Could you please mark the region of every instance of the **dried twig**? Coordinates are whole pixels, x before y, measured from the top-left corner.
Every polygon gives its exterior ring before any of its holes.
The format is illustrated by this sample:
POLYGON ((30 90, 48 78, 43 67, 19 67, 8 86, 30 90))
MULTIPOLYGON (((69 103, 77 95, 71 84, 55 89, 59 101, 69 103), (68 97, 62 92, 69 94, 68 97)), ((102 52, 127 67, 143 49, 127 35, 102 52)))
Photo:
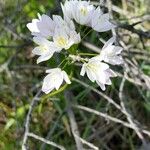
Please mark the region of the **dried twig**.
POLYGON ((65 94, 65 98, 67 102, 68 106, 67 112, 70 120, 71 129, 76 142, 77 148, 77 150, 84 150, 83 145, 81 144, 85 144, 94 150, 99 150, 99 148, 94 145, 91 143, 90 143, 82 138, 80 136, 77 124, 75 118, 74 113, 72 109, 72 106, 70 100, 71 102, 71 97, 73 97, 73 94, 72 96, 71 92, 66 91, 65 94))
POLYGON ((84 86, 85 87, 90 89, 96 93, 103 97, 110 103, 115 106, 118 110, 122 111, 120 105, 119 105, 112 99, 103 93, 91 86, 75 78, 72 78, 72 80, 84 86))
POLYGON ((77 124, 75 118, 74 114, 71 107, 70 100, 71 102, 71 97, 70 92, 66 91, 65 94, 65 98, 67 102, 68 108, 67 107, 67 112, 69 117, 71 130, 75 140, 76 144, 77 150, 83 150, 83 146, 80 139, 76 137, 80 137, 80 136, 77 124))
POLYGON ((101 49, 92 44, 88 42, 83 41, 82 44, 82 45, 91 50, 97 53, 100 53, 101 49))
POLYGON ((131 115, 127 110, 124 103, 123 98, 123 90, 126 79, 125 80, 126 73, 125 71, 124 76, 120 85, 119 93, 120 103, 122 107, 122 108, 124 111, 128 121, 129 121, 129 122, 133 127, 133 128, 137 134, 140 139, 141 139, 143 143, 146 143, 142 134, 140 131, 140 130, 137 126, 135 122, 133 120, 131 115))
POLYGON ((93 144, 88 142, 82 138, 78 136, 75 134, 76 138, 77 138, 84 144, 90 147, 91 148, 93 149, 91 150, 99 150, 99 148, 94 145, 93 144))
POLYGON ((126 23, 126 24, 119 23, 115 23, 115 24, 117 27, 118 28, 122 28, 132 32, 133 33, 135 33, 141 37, 146 38, 150 38, 150 31, 145 31, 147 32, 140 30, 134 28, 135 24, 135 23, 130 25, 126 23))
POLYGON ((42 90, 39 90, 33 99, 30 105, 29 110, 27 114, 26 120, 25 123, 25 130, 23 138, 22 149, 23 150, 27 150, 27 145, 26 147, 27 141, 29 130, 29 128, 31 116, 32 111, 35 104, 39 99, 38 96, 40 95, 41 91, 42 90))
MULTIPOLYGON (((134 130, 134 127, 130 124, 117 118, 111 116, 105 113, 100 112, 87 107, 79 105, 74 105, 74 107, 88 112, 93 113, 104 118, 117 123, 121 124, 126 127, 130 128, 134 130)), ((144 129, 141 129, 142 132, 150 137, 150 132, 144 129)))
MULTIPOLYGON (((107 96, 96 89, 81 81, 77 79, 73 78, 73 81, 77 82, 85 87, 90 89, 98 94, 102 96, 112 104, 125 115, 127 116, 127 114, 126 110, 122 109, 123 108, 119 105, 112 99, 107 96)), ((135 126, 132 125, 134 124, 130 124, 121 120, 116 119, 118 118, 113 118, 109 116, 108 119, 122 124, 126 126, 127 127, 131 128, 135 130, 135 126)), ((140 128, 141 131, 146 134, 150 136, 150 132, 140 128)), ((104 116, 107 120, 107 114, 98 114, 101 115, 103 118, 104 116)), ((100 113, 96 111, 95 113, 100 113)), ((136 129, 137 131, 137 127, 136 125, 136 129)), ((93 112, 95 111, 93 110, 92 110, 93 112)))
POLYGON ((60 149, 61 150, 65 150, 65 148, 64 147, 53 142, 45 139, 39 136, 32 133, 28 133, 27 136, 32 137, 35 139, 36 139, 45 143, 49 145, 51 145, 55 147, 60 149))

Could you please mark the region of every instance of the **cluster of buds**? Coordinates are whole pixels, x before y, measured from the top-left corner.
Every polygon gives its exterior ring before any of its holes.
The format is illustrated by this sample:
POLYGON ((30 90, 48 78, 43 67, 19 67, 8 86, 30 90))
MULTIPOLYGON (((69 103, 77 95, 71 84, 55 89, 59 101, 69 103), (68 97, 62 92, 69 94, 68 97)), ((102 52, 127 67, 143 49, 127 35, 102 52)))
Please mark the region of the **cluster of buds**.
MULTIPOLYGON (((39 56, 37 63, 49 60, 55 53, 67 53, 68 58, 72 59, 72 63, 73 62, 77 61, 82 63, 82 66, 80 74, 82 76, 86 75, 92 82, 96 82, 100 86, 102 90, 105 90, 105 85, 110 85, 111 83, 110 78, 117 76, 110 68, 108 64, 115 65, 119 65, 123 63, 123 58, 119 55, 123 49, 121 47, 113 45, 114 41, 115 41, 115 37, 110 38, 104 45, 102 49, 98 55, 90 58, 83 58, 78 55, 77 47, 82 39, 81 34, 76 31, 75 23, 84 26, 86 26, 98 32, 104 32, 109 30, 115 27, 110 21, 108 13, 104 14, 101 10, 100 7, 96 7, 90 4, 90 1, 73 0, 67 1, 63 4, 61 4, 62 9, 63 13, 63 18, 57 15, 53 15, 52 18, 44 14, 42 15, 38 15, 38 19, 33 19, 32 22, 27 24, 28 29, 30 30, 33 36, 33 40, 38 46, 33 49, 33 53, 39 56)), ((65 70, 65 65, 61 68, 59 64, 59 67, 46 70, 47 75, 44 79, 42 90, 44 92, 47 94, 54 90, 54 89, 58 90, 64 81, 68 84, 72 83, 71 82, 65 70)))

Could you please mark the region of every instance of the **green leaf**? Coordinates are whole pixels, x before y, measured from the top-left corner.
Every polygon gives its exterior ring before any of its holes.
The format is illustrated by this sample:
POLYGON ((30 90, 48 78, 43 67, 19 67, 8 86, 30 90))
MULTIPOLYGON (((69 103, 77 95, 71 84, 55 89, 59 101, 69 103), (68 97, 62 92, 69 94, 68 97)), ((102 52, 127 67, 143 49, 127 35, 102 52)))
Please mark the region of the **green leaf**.
POLYGON ((4 129, 6 131, 16 122, 14 118, 10 118, 7 122, 4 129))

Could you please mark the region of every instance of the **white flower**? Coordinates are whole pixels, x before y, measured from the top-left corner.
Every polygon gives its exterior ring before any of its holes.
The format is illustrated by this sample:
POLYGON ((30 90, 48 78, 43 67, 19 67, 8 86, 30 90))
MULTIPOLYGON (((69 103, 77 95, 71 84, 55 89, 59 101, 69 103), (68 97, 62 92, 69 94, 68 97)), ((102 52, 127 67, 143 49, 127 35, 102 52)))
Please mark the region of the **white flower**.
POLYGON ((63 19, 61 16, 57 15, 53 15, 53 20, 55 24, 56 28, 62 28, 66 31, 68 31, 70 29, 71 30, 75 30, 75 26, 72 20, 68 18, 63 19))
POLYGON ((39 14, 39 19, 33 19, 31 24, 30 22, 29 24, 28 22, 27 27, 32 33, 32 35, 37 36, 42 36, 46 38, 53 36, 54 31, 55 27, 55 24, 53 20, 48 16, 44 14, 41 16, 39 14))
POLYGON ((55 33, 53 39, 53 40, 55 44, 55 45, 61 49, 64 49, 62 48, 66 49, 70 48, 72 44, 73 45, 74 44, 73 41, 64 30, 60 28, 56 28, 55 33))
POLYGON ((100 86, 102 90, 105 90, 105 84, 107 85, 111 85, 111 82, 110 77, 114 77, 117 75, 108 67, 110 66, 98 60, 95 60, 95 58, 91 58, 88 63, 84 63, 81 70, 80 75, 82 76, 86 75, 84 74, 86 73, 89 79, 93 82, 97 81, 95 82, 100 86))
POLYGON ((96 8, 98 9, 95 9, 92 15, 91 24, 90 26, 96 31, 101 32, 107 31, 115 27, 115 25, 114 25, 109 21, 110 17, 109 19, 109 15, 108 13, 104 14, 102 12, 100 9, 100 7, 96 8))
POLYGON ((93 5, 90 5, 90 1, 86 2, 88 1, 82 1, 74 0, 70 0, 72 1, 67 1, 63 4, 65 5, 60 5, 62 6, 63 14, 64 12, 64 17, 68 18, 73 19, 78 23, 82 25, 88 25, 90 22, 92 15, 93 12, 95 8, 93 5))
POLYGON ((45 61, 49 59, 53 56, 54 52, 59 52, 59 50, 55 45, 54 43, 49 41, 46 39, 42 37, 34 37, 33 39, 35 43, 39 45, 40 46, 35 47, 32 52, 35 54, 41 56, 37 59, 37 63, 39 63, 43 61, 45 61))
POLYGON ((67 18, 63 20, 61 16, 55 15, 53 15, 53 19, 56 25, 55 34, 57 34, 57 32, 60 32, 61 35, 61 33, 63 34, 65 33, 68 37, 68 38, 72 39, 73 43, 76 44, 80 43, 81 40, 80 33, 77 34, 76 30, 75 32, 75 26, 72 20, 68 18, 67 18))
POLYGON ((76 44, 80 42, 81 41, 80 34, 76 34, 78 33, 74 30, 70 30, 72 29, 66 27, 64 31, 64 28, 63 27, 61 28, 56 28, 54 33, 53 40, 57 48, 61 50, 64 49, 68 49, 74 44, 76 44))
POLYGON ((74 12, 72 11, 74 7, 74 5, 78 2, 75 0, 69 0, 71 1, 66 0, 63 6, 62 2, 61 5, 62 9, 64 17, 64 18, 68 18, 72 19, 73 17, 72 13, 74 12))
POLYGON ((55 69, 50 69, 46 71, 46 73, 50 73, 44 78, 43 86, 42 87, 42 91, 46 93, 47 94, 49 93, 54 89, 58 90, 63 82, 64 79, 67 84, 68 84, 72 83, 71 82, 66 72, 61 70, 60 68, 53 68, 55 69))
POLYGON ((39 21, 39 19, 33 19, 32 22, 27 24, 27 28, 33 33, 39 33, 39 28, 38 30, 37 24, 39 21))
POLYGON ((95 59, 102 61, 102 60, 110 64, 114 65, 118 65, 123 64, 124 61, 123 60, 122 56, 118 55, 122 52, 123 48, 122 47, 113 45, 113 44, 116 39, 117 38, 113 37, 111 38, 106 42, 101 51, 100 56, 99 54, 96 58, 95 56, 95 59))

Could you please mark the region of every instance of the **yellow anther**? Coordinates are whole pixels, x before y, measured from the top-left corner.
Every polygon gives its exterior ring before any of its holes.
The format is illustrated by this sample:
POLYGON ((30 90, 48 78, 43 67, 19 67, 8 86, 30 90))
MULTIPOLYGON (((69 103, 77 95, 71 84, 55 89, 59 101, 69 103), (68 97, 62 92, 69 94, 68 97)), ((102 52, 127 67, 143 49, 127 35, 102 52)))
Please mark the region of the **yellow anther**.
POLYGON ((57 40, 57 44, 61 47, 65 47, 67 44, 67 40, 65 38, 61 37, 60 36, 57 40))
POLYGON ((40 49, 43 51, 47 51, 48 50, 47 47, 42 45, 41 47, 40 45, 40 49))
POLYGON ((87 8, 83 7, 80 9, 81 14, 85 16, 86 14, 87 16, 87 8))
POLYGON ((98 66, 95 64, 87 64, 87 68, 88 68, 94 72, 97 72, 98 66))

